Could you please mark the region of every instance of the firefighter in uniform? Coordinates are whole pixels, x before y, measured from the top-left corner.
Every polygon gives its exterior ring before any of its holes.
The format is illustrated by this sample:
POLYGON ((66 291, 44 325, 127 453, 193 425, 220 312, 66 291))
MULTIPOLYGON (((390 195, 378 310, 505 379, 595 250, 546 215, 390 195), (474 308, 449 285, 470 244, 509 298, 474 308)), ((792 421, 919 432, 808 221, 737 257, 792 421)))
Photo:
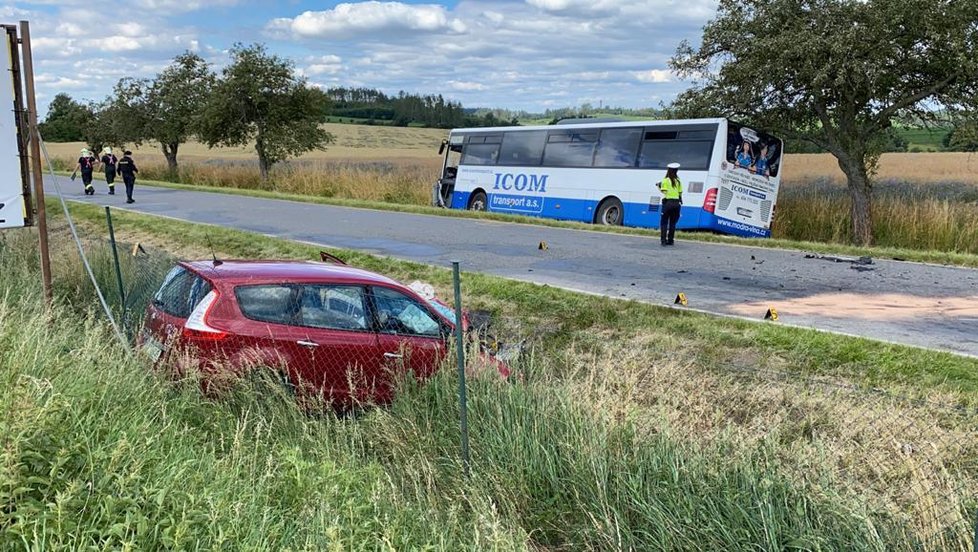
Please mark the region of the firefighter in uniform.
POLYGON ((109 191, 108 190, 109 195, 114 195, 114 181, 116 176, 118 159, 112 152, 111 147, 106 147, 103 151, 101 161, 109 191))
POLYGON ((126 150, 122 159, 118 160, 118 170, 122 177, 126 190, 127 199, 125 203, 135 203, 132 197, 136 174, 138 170, 131 156, 133 152, 126 150))
POLYGON ((93 154, 86 148, 81 150, 80 155, 75 170, 76 172, 80 171, 85 190, 85 195, 94 195, 95 189, 92 184, 94 168, 97 160, 93 154))
POLYGON ((661 209, 660 229, 661 246, 674 245, 674 237, 677 223, 680 216, 682 201, 682 186, 678 175, 679 163, 669 163, 667 167, 666 177, 658 184, 663 197, 661 209))

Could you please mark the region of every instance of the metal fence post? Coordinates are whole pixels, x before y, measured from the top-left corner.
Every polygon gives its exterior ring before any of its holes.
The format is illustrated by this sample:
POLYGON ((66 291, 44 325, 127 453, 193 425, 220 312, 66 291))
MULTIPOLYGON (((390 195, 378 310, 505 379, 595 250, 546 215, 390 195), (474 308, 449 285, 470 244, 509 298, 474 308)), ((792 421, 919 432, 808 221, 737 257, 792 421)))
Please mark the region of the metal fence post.
POLYGON ((464 474, 467 479, 470 475, 470 463, 467 420, 467 408, 464 341, 463 336, 463 316, 460 289, 460 276, 459 261, 452 262, 455 300, 456 321, 455 328, 459 382, 460 414, 461 440, 462 454, 464 474))
POLYGON ((120 296, 123 318, 125 318, 125 310, 126 302, 123 279, 121 273, 121 269, 114 232, 110 210, 110 206, 105 206, 105 210, 109 233, 111 248, 113 256, 115 269, 120 296))

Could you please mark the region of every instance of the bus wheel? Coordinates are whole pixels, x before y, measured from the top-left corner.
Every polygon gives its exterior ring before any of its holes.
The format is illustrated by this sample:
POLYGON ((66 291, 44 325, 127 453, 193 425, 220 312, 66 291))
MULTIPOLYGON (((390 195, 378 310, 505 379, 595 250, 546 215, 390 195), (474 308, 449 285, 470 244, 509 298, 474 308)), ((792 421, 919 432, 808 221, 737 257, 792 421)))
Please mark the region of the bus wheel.
POLYGON ((469 210, 478 211, 487 211, 487 195, 483 192, 480 191, 473 194, 470 200, 469 205, 469 210))
POLYGON ((623 206, 620 200, 616 198, 608 198, 599 205, 595 218, 595 222, 602 225, 615 226, 621 225, 623 220, 623 206))

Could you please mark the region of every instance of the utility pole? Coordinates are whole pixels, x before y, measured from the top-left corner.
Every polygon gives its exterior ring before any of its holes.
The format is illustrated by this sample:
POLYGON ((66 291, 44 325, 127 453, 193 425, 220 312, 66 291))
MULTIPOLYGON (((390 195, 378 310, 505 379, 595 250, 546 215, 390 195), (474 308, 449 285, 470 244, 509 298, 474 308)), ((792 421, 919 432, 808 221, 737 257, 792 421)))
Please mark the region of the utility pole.
POLYGON ((33 179, 39 237, 41 266, 45 300, 50 308, 53 296, 50 261, 43 183, 40 142, 40 135, 37 129, 38 123, 29 25, 28 21, 20 21, 21 47, 26 94, 30 143, 31 171, 33 179))

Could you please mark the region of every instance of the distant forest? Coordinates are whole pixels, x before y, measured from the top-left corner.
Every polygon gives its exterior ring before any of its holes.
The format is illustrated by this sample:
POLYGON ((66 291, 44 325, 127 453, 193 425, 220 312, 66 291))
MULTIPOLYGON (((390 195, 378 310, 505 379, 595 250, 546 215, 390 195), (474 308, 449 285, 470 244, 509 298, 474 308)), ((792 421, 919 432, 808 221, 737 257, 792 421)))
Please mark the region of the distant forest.
POLYGON ((510 125, 519 124, 517 119, 501 119, 492 111, 480 113, 464 109, 460 102, 447 100, 441 95, 424 95, 410 94, 402 91, 395 95, 389 95, 376 89, 335 87, 325 91, 331 102, 328 115, 330 119, 350 119, 363 124, 374 124, 398 126, 417 126, 448 129, 453 128, 510 125))

